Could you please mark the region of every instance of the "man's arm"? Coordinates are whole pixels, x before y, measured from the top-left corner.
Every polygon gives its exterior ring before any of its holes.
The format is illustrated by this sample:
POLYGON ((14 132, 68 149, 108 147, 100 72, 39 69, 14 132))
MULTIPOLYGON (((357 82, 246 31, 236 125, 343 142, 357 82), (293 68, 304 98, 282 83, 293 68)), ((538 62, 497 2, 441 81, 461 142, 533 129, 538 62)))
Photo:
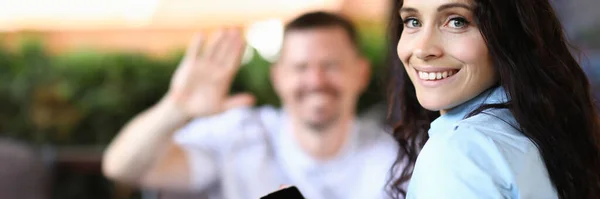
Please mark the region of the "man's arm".
POLYGON ((227 97, 229 87, 238 68, 244 45, 239 30, 228 30, 220 32, 209 40, 206 52, 199 56, 201 43, 198 38, 189 46, 185 56, 173 77, 169 91, 159 103, 139 115, 127 124, 108 147, 104 155, 103 166, 103 171, 108 178, 125 183, 136 184, 152 188, 187 189, 193 185, 197 188, 207 183, 215 178, 215 164, 211 152, 199 150, 186 151, 173 142, 173 133, 188 123, 191 118, 210 116, 238 106, 246 106, 253 103, 253 98, 248 95, 241 95, 234 97, 227 97), (190 165, 189 160, 193 156, 194 165, 190 165))
POLYGON ((141 114, 128 123, 109 146, 104 155, 103 170, 106 176, 111 179, 121 182, 132 184, 139 184, 146 187, 157 188, 184 189, 189 186, 189 181, 188 177, 190 172, 186 155, 182 149, 171 141, 173 133, 187 123, 187 117, 181 113, 168 101, 164 100, 158 104, 141 114))

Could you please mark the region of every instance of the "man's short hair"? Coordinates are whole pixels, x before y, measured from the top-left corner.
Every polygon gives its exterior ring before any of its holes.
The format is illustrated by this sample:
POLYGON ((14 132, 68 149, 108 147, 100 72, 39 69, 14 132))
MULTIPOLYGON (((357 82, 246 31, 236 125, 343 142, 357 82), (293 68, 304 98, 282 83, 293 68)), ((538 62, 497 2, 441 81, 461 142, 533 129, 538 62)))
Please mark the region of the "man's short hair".
POLYGON ((358 37, 356 29, 351 21, 339 15, 322 11, 317 11, 313 12, 306 13, 296 18, 287 24, 284 31, 286 35, 289 31, 301 30, 305 30, 318 28, 333 27, 339 27, 343 29, 347 34, 351 41, 354 46, 358 48, 358 37))

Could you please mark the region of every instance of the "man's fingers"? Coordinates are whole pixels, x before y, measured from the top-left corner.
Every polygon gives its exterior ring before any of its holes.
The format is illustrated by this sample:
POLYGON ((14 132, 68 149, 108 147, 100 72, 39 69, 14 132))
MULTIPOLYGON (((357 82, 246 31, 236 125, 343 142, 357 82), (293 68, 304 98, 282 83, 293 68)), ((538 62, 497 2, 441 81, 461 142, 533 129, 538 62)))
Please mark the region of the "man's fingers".
POLYGON ((237 28, 228 29, 228 33, 221 49, 220 47, 213 57, 215 62, 218 63, 224 67, 230 67, 231 61, 236 59, 238 55, 237 50, 243 46, 243 40, 241 35, 241 31, 237 28))
POLYGON ((233 34, 233 37, 230 44, 227 49, 223 52, 220 63, 222 63, 226 70, 234 70, 238 68, 239 68, 242 56, 245 49, 245 43, 240 31, 238 31, 233 34))
POLYGON ((291 186, 283 184, 282 185, 281 184, 279 188, 280 190, 283 189, 290 187, 291 186))
POLYGON ((223 44, 225 41, 227 31, 223 29, 218 30, 215 34, 213 34, 208 41, 205 51, 201 57, 206 60, 210 60, 211 63, 215 56, 215 55, 219 50, 219 48, 222 48, 223 44))
POLYGON ((195 34, 190 43, 189 43, 185 53, 184 60, 188 61, 192 61, 196 59, 199 56, 203 41, 204 41, 202 34, 198 33, 196 34, 195 34))
POLYGON ((207 76, 205 77, 218 78, 229 78, 234 75, 240 64, 242 54, 244 46, 244 42, 238 29, 220 29, 209 38, 205 47, 204 52, 200 52, 202 42, 202 38, 199 36, 195 37, 193 42, 189 46, 180 68, 178 68, 178 73, 193 73, 189 76, 202 76, 202 74, 210 74, 215 76, 207 76))

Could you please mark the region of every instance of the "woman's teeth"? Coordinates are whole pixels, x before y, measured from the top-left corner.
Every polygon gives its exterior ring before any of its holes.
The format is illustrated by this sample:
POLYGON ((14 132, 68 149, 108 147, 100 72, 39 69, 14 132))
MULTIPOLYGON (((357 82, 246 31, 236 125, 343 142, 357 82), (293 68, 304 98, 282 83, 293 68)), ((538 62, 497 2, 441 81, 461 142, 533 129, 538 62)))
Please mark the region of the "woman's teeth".
POLYGON ((418 71, 419 78, 425 80, 439 80, 444 79, 453 75, 458 71, 452 70, 448 70, 450 71, 436 72, 426 72, 418 71))

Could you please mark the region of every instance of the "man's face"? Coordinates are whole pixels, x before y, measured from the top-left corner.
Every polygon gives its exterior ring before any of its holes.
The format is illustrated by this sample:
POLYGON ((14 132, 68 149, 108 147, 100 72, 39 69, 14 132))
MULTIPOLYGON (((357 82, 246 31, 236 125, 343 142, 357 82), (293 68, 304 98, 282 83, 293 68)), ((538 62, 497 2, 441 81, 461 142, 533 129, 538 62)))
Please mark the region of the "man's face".
POLYGON ((284 108, 295 121, 299 121, 305 125, 316 130, 324 130, 339 119, 355 114, 355 108, 359 95, 367 87, 369 75, 369 66, 366 60, 359 55, 358 51, 343 28, 334 26, 301 30, 293 30, 286 33, 279 62, 272 68, 272 77, 274 86, 282 101, 284 108))

